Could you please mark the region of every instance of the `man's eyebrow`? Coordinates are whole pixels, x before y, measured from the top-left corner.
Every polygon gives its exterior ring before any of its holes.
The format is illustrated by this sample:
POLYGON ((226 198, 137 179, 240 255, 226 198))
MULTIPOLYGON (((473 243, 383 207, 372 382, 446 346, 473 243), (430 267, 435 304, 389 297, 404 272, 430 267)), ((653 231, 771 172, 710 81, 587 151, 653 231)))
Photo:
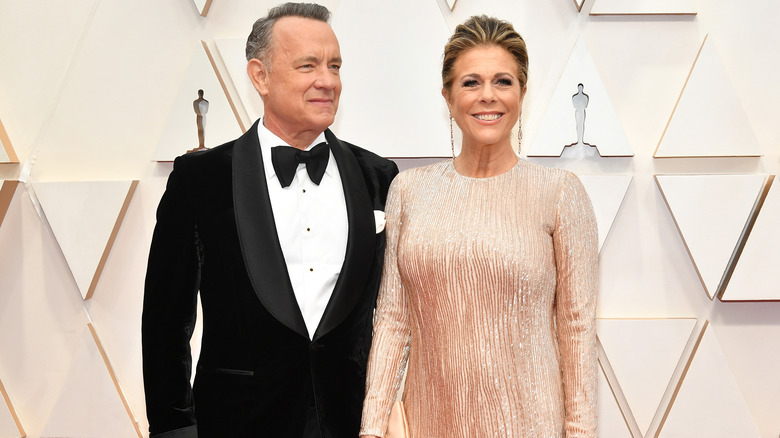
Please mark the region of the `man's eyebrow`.
MULTIPOLYGON (((320 62, 320 58, 314 55, 308 55, 302 57, 295 60, 296 63, 313 63, 320 62)), ((337 56, 332 58, 327 62, 332 63, 341 63, 343 62, 341 56, 337 56)))
POLYGON ((295 63, 308 63, 315 62, 319 61, 319 58, 313 55, 309 55, 297 59, 296 58, 295 63))

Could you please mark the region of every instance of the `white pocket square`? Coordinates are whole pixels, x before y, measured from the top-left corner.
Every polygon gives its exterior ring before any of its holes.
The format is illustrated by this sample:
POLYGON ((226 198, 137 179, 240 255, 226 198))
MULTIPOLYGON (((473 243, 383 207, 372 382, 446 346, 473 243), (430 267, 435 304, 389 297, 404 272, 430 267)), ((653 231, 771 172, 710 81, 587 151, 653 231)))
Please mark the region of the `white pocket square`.
POLYGON ((385 228, 386 221, 385 216, 385 212, 380 210, 374 210, 374 216, 376 228, 376 234, 378 234, 382 232, 385 228))

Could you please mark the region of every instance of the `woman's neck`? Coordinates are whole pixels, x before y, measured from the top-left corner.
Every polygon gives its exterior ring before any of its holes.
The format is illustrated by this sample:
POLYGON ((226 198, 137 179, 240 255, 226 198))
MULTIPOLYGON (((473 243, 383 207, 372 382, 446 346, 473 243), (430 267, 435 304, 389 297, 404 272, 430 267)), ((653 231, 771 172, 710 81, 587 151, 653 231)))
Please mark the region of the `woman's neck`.
POLYGON ((477 178, 485 178, 500 175, 510 170, 518 161, 517 156, 513 150, 508 140, 506 143, 500 143, 492 145, 470 146, 464 143, 462 151, 454 160, 454 165, 457 172, 465 176, 477 178))

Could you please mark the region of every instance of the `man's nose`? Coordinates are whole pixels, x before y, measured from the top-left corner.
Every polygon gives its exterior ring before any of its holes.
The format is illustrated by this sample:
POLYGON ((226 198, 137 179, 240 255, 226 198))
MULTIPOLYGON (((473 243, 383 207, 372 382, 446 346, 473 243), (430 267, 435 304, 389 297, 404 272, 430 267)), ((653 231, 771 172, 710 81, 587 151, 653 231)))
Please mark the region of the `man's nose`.
POLYGON ((337 72, 326 66, 317 70, 317 78, 315 82, 315 87, 329 90, 335 88, 338 83, 340 79, 337 72))

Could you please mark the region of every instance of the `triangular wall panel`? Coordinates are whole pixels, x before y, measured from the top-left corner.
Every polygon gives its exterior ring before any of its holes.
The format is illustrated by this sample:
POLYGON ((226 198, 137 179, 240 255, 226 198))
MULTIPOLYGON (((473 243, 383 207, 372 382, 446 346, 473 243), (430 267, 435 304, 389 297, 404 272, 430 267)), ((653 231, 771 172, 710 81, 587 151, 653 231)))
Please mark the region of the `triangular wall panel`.
POLYGON ((718 294, 726 284, 729 268, 765 182, 766 175, 655 175, 658 185, 683 239, 706 291, 710 298, 718 294))
POLYGON ((84 299, 91 298, 128 206, 139 181, 81 181, 79 182, 41 182, 33 183, 33 188, 66 260, 71 270, 84 299))
POLYGON ((0 437, 24 437, 26 435, 19 419, 12 404, 9 396, 1 380, 0 381, 0 437))
POLYGON ((697 319, 598 319, 598 336, 641 433, 646 434, 688 342, 697 319))
POLYGON ((633 177, 630 175, 578 175, 585 188, 591 200, 594 210, 596 216, 599 236, 599 250, 601 248, 608 235, 615 218, 621 206, 633 177))
POLYGON ((696 9, 690 0, 595 0, 589 15, 696 15, 696 9))
POLYGON ((741 300, 780 300, 780 243, 780 184, 776 175, 766 197, 727 286, 720 299, 724 301, 741 300))
POLYGON ((386 157, 425 157, 450 155, 450 129, 446 103, 439 93, 441 89, 441 64, 442 50, 451 33, 436 1, 400 0, 342 0, 334 11, 333 28, 339 39, 341 52, 344 62, 341 71, 343 86, 337 117, 333 129, 340 137, 386 157), (392 35, 393 44, 387 44, 387 35, 392 35), (398 23, 403 23, 403 31, 399 31, 398 23))
MULTIPOLYGON (((72 85, 68 79, 74 65, 80 57, 80 50, 87 35, 98 30, 91 25, 98 2, 94 0, 73 0, 63 4, 33 1, 0 1, 0 81, 2 88, 0 95, 0 118, 4 117, 11 143, 20 159, 25 160, 41 145, 40 139, 47 130, 51 129, 52 113, 57 103, 64 100, 62 111, 72 123, 88 109, 65 97, 64 89, 72 85), (41 39, 52 38, 43 45, 52 45, 48 50, 42 49, 41 39)), ((116 119, 121 120, 119 105, 109 104, 106 99, 99 99, 102 105, 110 106, 110 114, 116 119)), ((78 122, 72 127, 74 131, 95 132, 94 128, 78 122)), ((144 109, 142 104, 134 105, 126 100, 122 102, 130 112, 144 109)), ((113 86, 115 78, 106 73, 100 78, 113 86)), ((123 66, 126 71, 143 66, 132 62, 123 66)), ((124 87, 135 88, 136 84, 124 83, 124 87)), ((57 138, 60 145, 68 140, 57 138)), ((106 63, 102 66, 108 69, 110 65, 106 63)))
POLYGON ((601 368, 598 373, 598 425, 597 430, 601 436, 615 438, 632 438, 632 435, 628 427, 618 404, 610 388, 610 386, 601 368))
POLYGON ((235 106, 242 108, 240 112, 247 115, 248 120, 243 120, 246 129, 259 118, 263 115, 264 111, 262 99, 249 78, 247 72, 247 62, 245 54, 246 38, 231 38, 227 39, 214 39, 216 49, 215 53, 221 62, 217 62, 218 72, 223 81, 231 81, 239 96, 229 96, 235 106))
POLYGON ((19 163, 18 158, 13 148, 9 137, 0 119, 0 163, 19 163))
POLYGON ((756 426, 726 359, 711 325, 707 325, 703 336, 677 393, 670 410, 657 436, 661 438, 692 437, 723 438, 739 438, 760 437, 760 433, 756 426))
POLYGON ((128 415, 128 411, 108 369, 103 355, 90 326, 81 333, 82 339, 59 391, 60 396, 46 421, 41 437, 142 437, 134 418, 128 415))
POLYGON ((18 185, 18 181, 12 180, 2 180, 0 183, 0 226, 2 226, 3 220, 12 200, 15 193, 18 185))
POLYGON ((601 436, 623 436, 627 433, 630 437, 637 437, 642 436, 640 432, 616 375, 610 363, 601 341, 597 337, 598 363, 600 371, 598 385, 599 402, 598 413, 599 417, 598 429, 601 436), (603 419, 602 415, 607 415, 603 419))
POLYGON ((705 37, 691 71, 654 154, 655 158, 676 157, 758 156, 763 155, 760 146, 731 81, 728 76, 720 57, 711 39, 705 37))
POLYGON ((201 16, 205 17, 207 16, 212 5, 213 0, 193 0, 194 3, 197 9, 201 16))
POLYGON ((179 90, 153 159, 157 161, 171 161, 176 157, 199 146, 198 128, 194 103, 199 97, 199 89, 204 91, 203 98, 208 101, 208 108, 203 120, 206 148, 213 147, 236 138, 242 134, 238 120, 226 95, 204 50, 203 45, 199 43, 179 90))
POLYGON ((539 127, 527 152, 527 156, 560 156, 566 146, 578 143, 578 129, 577 114, 573 97, 581 91, 587 95, 587 104, 584 109, 584 122, 583 142, 594 147, 600 156, 634 156, 631 147, 604 85, 583 39, 580 38, 576 44, 548 106, 539 127), (582 91, 578 88, 579 84, 583 85, 582 91))

